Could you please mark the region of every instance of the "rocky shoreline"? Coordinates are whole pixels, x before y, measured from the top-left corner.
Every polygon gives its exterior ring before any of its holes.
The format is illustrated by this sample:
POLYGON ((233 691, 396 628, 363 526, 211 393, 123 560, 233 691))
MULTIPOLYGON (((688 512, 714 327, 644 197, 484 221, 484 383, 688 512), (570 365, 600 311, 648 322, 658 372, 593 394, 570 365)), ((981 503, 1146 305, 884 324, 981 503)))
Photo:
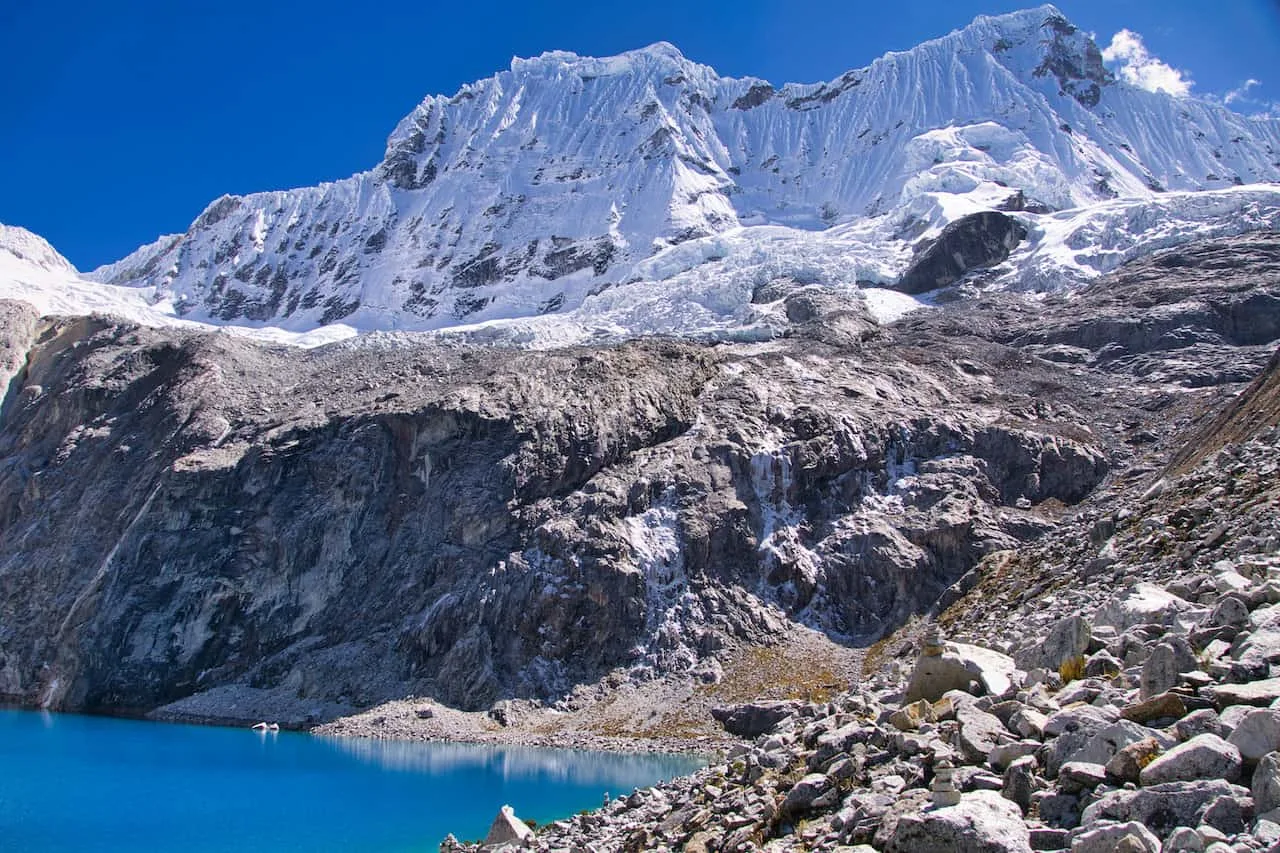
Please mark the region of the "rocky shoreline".
POLYGON ((583 750, 624 753, 677 753, 711 757, 721 755, 737 743, 737 739, 721 734, 689 736, 611 736, 585 731, 541 726, 504 726, 494 721, 491 712, 463 712, 425 700, 408 699, 387 703, 367 712, 333 721, 311 729, 313 735, 328 737, 346 737, 427 742, 441 742, 583 750))

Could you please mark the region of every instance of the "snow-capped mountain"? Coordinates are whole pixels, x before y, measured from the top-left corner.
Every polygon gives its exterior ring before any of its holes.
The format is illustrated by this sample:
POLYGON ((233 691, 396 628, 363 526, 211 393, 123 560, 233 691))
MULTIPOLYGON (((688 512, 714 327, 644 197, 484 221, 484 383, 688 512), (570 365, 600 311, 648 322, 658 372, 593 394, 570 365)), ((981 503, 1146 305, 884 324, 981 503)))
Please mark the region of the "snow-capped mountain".
MULTIPOLYGON (((1275 226, 1280 194, 1265 188, 1221 195, 1214 205, 1176 201, 1186 193, 1280 180, 1280 120, 1239 116, 1216 104, 1141 90, 1113 78, 1093 41, 1051 6, 978 20, 967 27, 822 84, 774 86, 761 80, 724 78, 663 43, 603 60, 559 52, 513 61, 510 69, 447 96, 428 96, 391 134, 382 164, 348 179, 303 189, 218 198, 182 235, 167 236, 92 274, 96 281, 142 288, 187 319, 305 330, 340 321, 357 329, 434 329, 553 313, 587 326, 628 329, 629 318, 675 312, 649 330, 674 331, 758 322, 751 288, 776 275, 837 285, 893 282, 911 260, 913 246, 962 215, 988 209, 1015 210, 1041 263, 1030 284, 1004 276, 1010 286, 1053 287, 1056 275, 1097 274, 1119 256, 1110 245, 1082 260, 1041 243, 1046 234, 1067 241, 1100 230, 1088 210, 1130 202, 1183 224, 1171 232, 1275 226), (693 291, 671 286, 672 278, 699 266, 693 291), (1255 208, 1252 219, 1221 215, 1242 206, 1255 208), (674 306, 675 295, 699 304, 674 306)), ((1142 230, 1130 237, 1133 255, 1148 243, 1142 230)))
POLYGON ((147 292, 135 288, 101 284, 83 279, 73 265, 50 245, 45 239, 23 228, 0 224, 0 296, 30 302, 43 314, 80 314, 92 312, 104 313, 144 322, 149 315, 158 316, 158 312, 148 303, 147 292))

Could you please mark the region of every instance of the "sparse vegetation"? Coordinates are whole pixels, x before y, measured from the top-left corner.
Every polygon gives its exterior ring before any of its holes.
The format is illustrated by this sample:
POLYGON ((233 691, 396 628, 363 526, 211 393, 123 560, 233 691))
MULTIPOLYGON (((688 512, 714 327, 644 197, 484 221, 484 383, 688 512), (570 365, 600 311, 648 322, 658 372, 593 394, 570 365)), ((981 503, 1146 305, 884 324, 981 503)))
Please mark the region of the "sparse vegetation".
POLYGON ((1065 661, 1059 666, 1058 673, 1064 684, 1078 680, 1084 677, 1086 665, 1086 661, 1083 655, 1077 655, 1065 661))

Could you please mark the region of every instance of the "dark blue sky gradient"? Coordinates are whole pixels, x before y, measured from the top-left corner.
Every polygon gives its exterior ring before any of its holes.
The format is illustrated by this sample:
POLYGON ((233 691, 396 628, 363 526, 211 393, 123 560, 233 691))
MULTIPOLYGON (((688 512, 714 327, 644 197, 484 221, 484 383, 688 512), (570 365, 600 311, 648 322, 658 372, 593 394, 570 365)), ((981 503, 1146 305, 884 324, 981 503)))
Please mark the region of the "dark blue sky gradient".
MULTIPOLYGON (((510 59, 558 48, 602 56, 664 40, 725 75, 763 77, 773 82, 829 80, 876 57, 963 26, 977 14, 1008 11, 1035 4, 989 0, 762 2, 495 2, 433 3, 239 0, 80 2, 0 0, 0 220, 41 233, 83 271, 116 259, 162 234, 182 231, 218 195, 292 187, 345 177, 375 165, 396 122, 427 94, 454 92, 460 85, 507 67, 510 59)), ((1064 0, 1057 5, 1078 25, 1097 34, 1103 46, 1120 27, 1141 33, 1150 52, 1192 76, 1196 94, 1221 96, 1251 77, 1263 82, 1251 91, 1255 109, 1280 100, 1280 6, 1276 0, 1064 0)))

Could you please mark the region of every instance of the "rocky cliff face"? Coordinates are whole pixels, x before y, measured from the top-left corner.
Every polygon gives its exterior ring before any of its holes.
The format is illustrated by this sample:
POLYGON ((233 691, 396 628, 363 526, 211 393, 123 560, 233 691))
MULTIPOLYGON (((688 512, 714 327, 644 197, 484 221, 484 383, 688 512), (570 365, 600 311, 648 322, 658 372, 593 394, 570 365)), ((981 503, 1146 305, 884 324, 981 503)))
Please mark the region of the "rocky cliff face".
POLYGON ((791 320, 789 336, 767 344, 705 345, 659 341, 535 353, 371 338, 305 352, 264 347, 227 336, 152 330, 94 319, 37 321, 31 312, 9 307, 3 317, 12 375, 0 429, 0 693, 8 700, 68 709, 139 711, 202 695, 224 720, 253 716, 254 702, 272 701, 281 719, 322 718, 388 698, 418 693, 471 709, 510 695, 552 699, 608 673, 632 680, 683 672, 715 677, 714 656, 732 643, 766 641, 800 622, 842 641, 868 640, 924 609, 986 554, 1044 534, 1062 507, 1082 501, 1113 473, 1139 464, 1157 441, 1205 405, 1216 387, 1265 362, 1278 314, 1275 238, 1256 236, 1145 261, 1075 301, 997 295, 878 327, 860 300, 789 281, 774 284, 791 320), (1098 339, 1122 293, 1156 326, 1098 339))

